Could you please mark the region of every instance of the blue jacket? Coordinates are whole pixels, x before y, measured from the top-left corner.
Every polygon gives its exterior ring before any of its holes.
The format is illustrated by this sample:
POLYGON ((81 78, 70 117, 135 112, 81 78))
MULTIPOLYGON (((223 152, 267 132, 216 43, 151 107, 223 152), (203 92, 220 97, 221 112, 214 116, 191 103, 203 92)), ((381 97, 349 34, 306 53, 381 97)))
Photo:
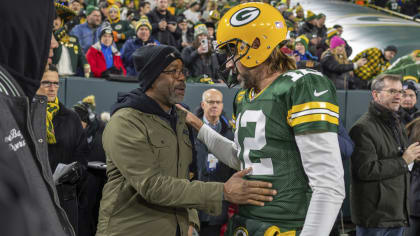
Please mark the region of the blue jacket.
POLYGON ((89 27, 87 23, 83 23, 85 24, 76 25, 69 34, 75 36, 78 38, 81 47, 82 47, 84 54, 86 54, 88 50, 92 45, 98 41, 98 37, 97 32, 96 34, 97 29, 93 29, 89 27))
POLYGON ((121 57, 125 68, 126 68, 128 77, 129 76, 136 76, 137 74, 133 63, 132 56, 135 50, 143 46, 147 45, 151 43, 155 43, 156 45, 160 45, 160 43, 151 36, 148 41, 144 42, 141 40, 137 38, 127 40, 124 44, 121 50, 121 57))
POLYGON ((308 51, 304 52, 306 53, 304 54, 303 55, 299 53, 299 52, 295 50, 294 53, 295 54, 299 55, 300 59, 300 61, 311 60, 318 61, 318 57, 314 56, 308 51))
POLYGON ((338 133, 338 139, 340 150, 341 156, 343 161, 350 159, 351 156, 353 152, 354 147, 354 143, 353 142, 348 134, 348 133, 344 126, 341 122, 339 122, 338 133))

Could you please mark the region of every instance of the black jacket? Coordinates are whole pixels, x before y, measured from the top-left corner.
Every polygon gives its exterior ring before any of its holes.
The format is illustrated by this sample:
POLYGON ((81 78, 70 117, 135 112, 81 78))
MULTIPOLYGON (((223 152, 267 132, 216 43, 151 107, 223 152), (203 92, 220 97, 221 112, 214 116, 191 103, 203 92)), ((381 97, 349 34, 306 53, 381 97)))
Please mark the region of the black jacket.
POLYGON ((82 188, 86 178, 87 160, 88 150, 86 137, 82 127, 79 116, 73 111, 68 109, 61 103, 59 103, 60 108, 53 120, 54 130, 57 143, 55 144, 48 144, 48 150, 50 166, 53 173, 59 163, 70 164, 73 162, 79 162, 81 165, 77 172, 78 177, 76 182, 67 183, 67 182, 56 186, 61 205, 64 209, 77 235, 80 235, 81 228, 86 221, 87 215, 82 212, 80 208, 86 207, 87 197, 85 189, 82 188), (83 219, 79 225, 79 218, 83 219))
POLYGON ((69 164, 76 161, 87 167, 87 162, 88 150, 86 137, 82 127, 80 119, 77 114, 73 111, 67 108, 60 102, 59 104, 60 108, 53 120, 55 135, 57 142, 56 144, 49 144, 48 148, 50 164, 52 172, 56 169, 58 163, 69 164))
POLYGON ((414 105, 414 107, 410 109, 406 109, 401 107, 399 113, 400 111, 401 120, 404 125, 406 125, 416 118, 420 117, 420 112, 414 105))
POLYGON ((189 71, 189 77, 197 77, 201 78, 205 74, 211 78, 215 83, 218 79, 218 75, 217 71, 219 70, 219 63, 217 57, 215 53, 211 53, 206 55, 205 59, 201 58, 201 57, 193 46, 182 49, 182 58, 185 64, 189 71))
MULTIPOLYGON (((207 182, 225 182, 233 175, 235 171, 221 162, 219 161, 216 166, 215 170, 210 170, 207 162, 209 153, 207 147, 197 139, 195 141, 195 147, 197 154, 197 159, 196 163, 197 169, 195 175, 197 180, 207 182)), ((222 210, 222 214, 218 216, 212 216, 205 213, 199 210, 199 214, 200 222, 206 222, 210 225, 221 225, 227 222, 228 218, 228 203, 223 201, 222 210)), ((220 134, 225 137, 231 140, 234 140, 234 135, 228 121, 223 114, 220 117, 221 127, 220 134)), ((203 111, 200 107, 196 112, 197 116, 201 119, 203 119, 203 111)))
MULTIPOLYGON (((176 31, 179 36, 179 38, 177 40, 177 47, 180 52, 185 48, 183 47, 182 46, 182 32, 180 28, 178 27, 176 31)), ((188 28, 187 32, 186 33, 186 38, 188 43, 192 43, 194 40, 194 32, 193 28, 188 28)))
MULTIPOLYGON (((98 222, 99 210, 100 205, 100 201, 102 197, 102 190, 105 184, 107 179, 105 170, 101 170, 92 168, 88 168, 87 179, 84 187, 86 191, 87 199, 87 207, 81 210, 85 210, 88 218, 87 223, 84 228, 80 228, 79 232, 79 236, 88 236, 95 235, 98 222)), ((106 124, 96 117, 92 121, 88 121, 88 125, 85 129, 89 149, 89 153, 87 157, 87 161, 98 161, 106 163, 106 158, 102 142, 102 135, 106 124)))
POLYGON ((30 0, 17 0, 15 1, 0 1, 0 19, 6 23, 0 24, 0 107, 0 131, 2 135, 0 143, 0 165, 8 170, 12 171, 14 175, 1 176, 0 181, 3 185, 0 190, 2 196, 0 204, 10 206, 0 212, 0 235, 41 235, 56 236, 75 235, 73 230, 64 211, 60 206, 49 165, 46 138, 46 97, 34 96, 39 86, 47 61, 52 33, 52 25, 55 13, 54 4, 51 0, 34 1, 30 0), (16 200, 14 201, 6 202, 8 197, 16 200), (15 188, 10 183, 16 184, 15 188))
POLYGON ((317 35, 318 37, 323 38, 327 36, 327 32, 328 30, 324 24, 322 27, 316 27, 317 29, 317 35))
POLYGON ((306 22, 302 25, 301 26, 298 31, 298 35, 306 34, 317 35, 318 32, 318 28, 314 25, 311 24, 307 22, 306 22))
POLYGON ((404 128, 399 120, 398 115, 377 104, 372 102, 367 113, 360 118, 350 130, 350 136, 355 144, 354 151, 351 157, 351 180, 350 201, 352 216, 352 220, 356 225, 364 227, 375 228, 405 227, 408 223, 408 218, 409 206, 408 202, 409 182, 409 175, 408 167, 402 156, 408 145, 407 137, 404 128))
POLYGON ((162 20, 166 20, 167 23, 173 23, 177 24, 176 17, 173 15, 168 11, 167 10, 165 15, 163 15, 155 9, 151 11, 147 14, 147 15, 150 22, 152 26, 152 36, 162 44, 178 47, 177 41, 181 36, 179 31, 172 32, 167 29, 165 31, 161 31, 159 28, 159 22, 162 20))
POLYGON ((354 64, 350 62, 349 64, 341 64, 336 60, 334 56, 331 52, 327 51, 321 58, 321 62, 322 70, 323 74, 327 76, 330 80, 332 80, 337 89, 348 89, 348 82, 351 78, 350 74, 349 72, 353 71, 354 67, 354 64))
MULTIPOLYGON (((0 164, 4 167, 13 171, 16 175, 9 175, 11 182, 15 176, 19 178, 17 188, 14 193, 17 201, 20 196, 26 195, 26 199, 30 201, 34 209, 28 209, 30 212, 25 213, 25 218, 18 219, 20 223, 17 230, 22 230, 26 228, 40 229, 23 235, 58 235, 62 236, 75 234, 63 209, 60 206, 59 201, 49 165, 48 158, 48 149, 46 141, 46 128, 45 124, 46 116, 46 97, 42 96, 35 96, 31 103, 14 79, 6 70, 0 66, 0 99, 1 119, 0 132, 4 135, 0 144, 0 164), (33 219, 39 219, 35 222, 33 219)), ((14 222, 12 212, 0 211, 0 219, 8 219, 4 221, 0 221, 0 235, 20 235, 8 231, 8 233, 1 231, 10 227, 9 222, 14 222)), ((1 192, 6 196, 9 189, 5 189, 1 192)), ((16 210, 20 207, 25 207, 25 205, 18 205, 16 210)))

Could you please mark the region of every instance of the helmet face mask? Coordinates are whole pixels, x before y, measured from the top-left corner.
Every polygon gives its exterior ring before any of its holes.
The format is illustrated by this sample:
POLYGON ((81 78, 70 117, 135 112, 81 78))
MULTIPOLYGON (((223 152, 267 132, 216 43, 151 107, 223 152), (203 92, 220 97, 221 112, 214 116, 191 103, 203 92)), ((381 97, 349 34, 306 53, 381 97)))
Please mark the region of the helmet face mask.
POLYGON ((222 43, 218 45, 216 50, 218 54, 218 57, 222 63, 220 63, 220 67, 218 72, 219 76, 226 84, 230 88, 238 84, 240 82, 237 80, 238 70, 236 67, 236 63, 242 59, 248 52, 251 47, 245 43, 240 41, 241 40, 235 38, 222 43), (226 67, 226 66, 229 61, 232 61, 235 68, 234 71, 226 67), (238 58, 236 56, 239 54, 238 58))

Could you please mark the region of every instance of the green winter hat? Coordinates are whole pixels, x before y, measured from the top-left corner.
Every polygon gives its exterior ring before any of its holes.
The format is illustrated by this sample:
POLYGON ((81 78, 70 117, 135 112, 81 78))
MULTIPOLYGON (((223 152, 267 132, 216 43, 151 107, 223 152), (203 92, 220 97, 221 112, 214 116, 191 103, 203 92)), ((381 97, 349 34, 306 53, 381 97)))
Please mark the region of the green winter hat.
POLYGON ((86 12, 86 16, 89 16, 92 12, 96 10, 99 11, 99 8, 95 6, 91 5, 89 5, 88 7, 87 5, 85 12, 86 12))
POLYGON ((304 35, 300 35, 297 39, 296 37, 295 44, 294 43, 295 47, 297 43, 300 43, 304 45, 305 49, 305 51, 309 51, 308 50, 309 39, 304 35))
POLYGON ((322 13, 319 14, 315 17, 318 19, 322 19, 320 18, 326 17, 326 15, 322 13))
POLYGON ((308 9, 307 14, 306 21, 308 22, 312 20, 317 19, 317 15, 313 12, 309 10, 308 9))

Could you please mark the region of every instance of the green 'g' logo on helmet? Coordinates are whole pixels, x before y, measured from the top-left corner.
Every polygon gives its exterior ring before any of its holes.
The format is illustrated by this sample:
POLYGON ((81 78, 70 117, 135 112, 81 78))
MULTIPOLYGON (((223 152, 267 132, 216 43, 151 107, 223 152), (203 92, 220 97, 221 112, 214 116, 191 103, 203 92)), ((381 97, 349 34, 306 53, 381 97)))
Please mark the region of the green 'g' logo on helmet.
POLYGON ((260 10, 258 8, 254 7, 249 7, 241 9, 234 13, 230 19, 230 24, 235 27, 242 26, 251 22, 256 19, 259 15, 260 14, 260 10))

